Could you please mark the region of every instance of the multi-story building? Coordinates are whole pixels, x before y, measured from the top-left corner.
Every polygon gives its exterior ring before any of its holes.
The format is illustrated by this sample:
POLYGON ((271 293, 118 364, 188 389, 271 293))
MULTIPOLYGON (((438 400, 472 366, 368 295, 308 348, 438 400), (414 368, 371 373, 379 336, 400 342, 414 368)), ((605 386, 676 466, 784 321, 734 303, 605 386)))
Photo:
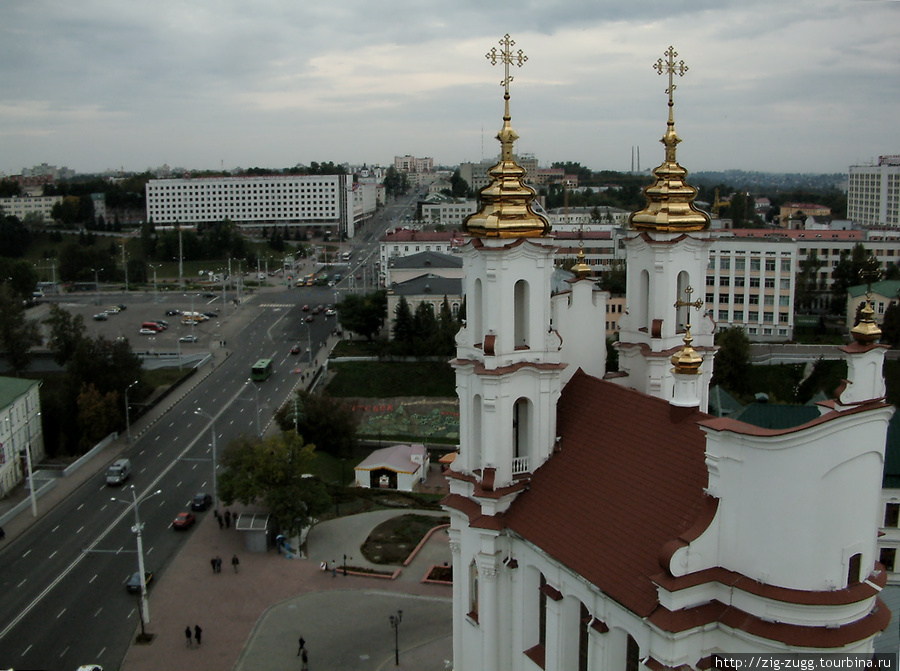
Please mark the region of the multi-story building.
POLYGON ((32 466, 44 458, 44 448, 39 391, 40 381, 16 378, 0 377, 0 498, 5 498, 12 489, 25 480, 28 474, 27 463, 30 458, 32 466))
POLYGON ((435 195, 421 203, 421 219, 424 224, 432 226, 440 225, 449 228, 459 229, 467 216, 475 211, 477 207, 477 200, 471 199, 451 198, 435 195))
MULTIPOLYGON (((485 160, 477 163, 465 162, 459 165, 460 175, 474 191, 479 191, 491 183, 491 178, 488 173, 490 169, 497 165, 499 159, 485 160)), ((517 162, 526 171, 525 182, 532 184, 537 184, 539 180, 538 162, 535 156, 530 154, 525 154, 515 157, 517 162)))
POLYGON ((394 161, 394 167, 396 170, 410 173, 415 173, 432 172, 434 168, 433 163, 433 158, 429 157, 419 158, 408 155, 403 156, 395 156, 394 161))
POLYGON ((900 228, 900 155, 880 156, 877 165, 862 165, 850 166, 849 173, 847 210, 848 218, 856 224, 868 228, 900 228))
POLYGON ((546 211, 546 215, 552 226, 554 231, 571 231, 583 229, 586 231, 591 230, 607 230, 612 227, 621 227, 626 224, 630 212, 624 209, 608 206, 599 206, 595 207, 586 207, 554 208, 546 211))
POLYGON ((354 184, 352 175, 288 175, 280 176, 150 180, 146 186, 146 214, 154 223, 164 225, 182 224, 191 225, 228 219, 248 229, 278 226, 313 228, 328 230, 339 236, 353 237, 358 226, 374 213, 376 205, 375 186, 370 184, 354 184), (366 197, 370 190, 372 198, 366 197))
POLYGON ((43 219, 44 223, 52 222, 52 210, 54 206, 62 201, 62 196, 17 196, 0 198, 0 212, 8 216, 15 216, 21 220, 27 215, 33 213, 39 214, 43 219))
POLYGON ((802 222, 809 217, 826 217, 831 215, 831 210, 829 207, 812 203, 786 203, 780 207, 779 221, 782 228, 802 228, 802 222), (800 225, 792 225, 792 221, 800 222, 800 225))

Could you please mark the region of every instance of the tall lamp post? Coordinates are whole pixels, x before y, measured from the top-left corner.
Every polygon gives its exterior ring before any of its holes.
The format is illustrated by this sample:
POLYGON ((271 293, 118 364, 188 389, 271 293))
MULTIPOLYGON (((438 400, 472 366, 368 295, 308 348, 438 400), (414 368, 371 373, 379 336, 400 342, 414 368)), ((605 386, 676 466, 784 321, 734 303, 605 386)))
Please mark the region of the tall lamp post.
POLYGON ((205 417, 209 419, 212 437, 212 471, 213 469, 212 479, 213 497, 215 510, 218 514, 219 508, 219 500, 217 494, 217 450, 216 441, 215 418, 197 407, 194 414, 205 417))
POLYGON ((402 610, 398 610, 396 615, 390 615, 389 618, 391 626, 394 631, 395 643, 395 665, 399 667, 399 626, 402 619, 402 610))
POLYGON ((146 637, 145 624, 149 624, 150 620, 149 605, 147 594, 146 578, 143 553, 142 536, 143 525, 140 520, 139 509, 139 504, 148 499, 161 493, 163 490, 157 490, 151 494, 140 497, 137 496, 135 486, 131 485, 132 502, 112 497, 111 500, 127 504, 132 503, 134 508, 135 518, 135 523, 131 530, 136 536, 138 560, 138 569, 140 581, 140 593, 141 603, 140 607, 141 627, 141 633, 142 637, 146 637))
POLYGON ((126 443, 130 445, 132 438, 131 434, 130 421, 130 407, 128 399, 128 391, 139 383, 137 380, 132 383, 126 387, 124 394, 125 400, 126 424, 126 443))

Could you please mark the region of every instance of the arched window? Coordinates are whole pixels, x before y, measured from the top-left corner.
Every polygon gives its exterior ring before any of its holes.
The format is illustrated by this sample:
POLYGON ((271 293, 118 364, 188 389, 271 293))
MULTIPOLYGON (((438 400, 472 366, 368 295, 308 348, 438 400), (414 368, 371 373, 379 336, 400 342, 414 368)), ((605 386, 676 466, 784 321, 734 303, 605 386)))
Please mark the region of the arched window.
MULTIPOLYGON (((685 301, 693 300, 685 291, 690 284, 689 274, 682 270, 678 275, 676 283, 676 295, 672 302, 674 303, 676 300, 685 301)), ((685 332, 687 323, 690 321, 689 311, 691 306, 683 306, 676 309, 676 322, 675 324, 676 332, 685 332)))
POLYGON ((546 592, 547 582, 542 573, 540 577, 538 606, 539 610, 539 646, 546 647, 547 620, 547 596, 546 592))
POLYGON ((478 620, 478 608, 479 604, 478 591, 478 569, 474 558, 469 566, 469 611, 468 616, 477 622, 478 620))
POLYGON ((483 343, 484 338, 483 321, 483 307, 482 302, 483 298, 482 293, 483 289, 482 284, 480 279, 476 279, 472 289, 472 296, 471 305, 467 306, 468 316, 468 324, 472 329, 472 342, 477 345, 483 343))
POLYGON ((638 671, 639 667, 640 651, 638 644, 632 636, 628 634, 627 638, 626 649, 625 671, 638 671))
POLYGON ((640 272, 639 283, 639 287, 636 310, 637 314, 641 321, 638 325, 639 328, 646 331, 648 329, 652 319, 650 302, 649 297, 649 286, 650 284, 649 273, 646 269, 640 272))
POLYGON ((471 425, 470 441, 471 451, 468 460, 469 469, 473 470, 481 468, 482 462, 482 415, 483 411, 482 402, 482 398, 480 394, 475 394, 473 398, 471 409, 471 425))
POLYGON ((528 472, 531 440, 532 407, 529 399, 522 397, 513 404, 512 429, 512 440, 513 474, 528 472))
POLYGON ((514 289, 514 348, 525 348, 529 347, 529 340, 530 336, 529 331, 529 284, 524 280, 520 280, 516 282, 514 289))
POLYGON ((592 618, 586 606, 580 602, 579 623, 578 652, 578 671, 589 671, 589 626, 592 618))
POLYGON ((860 553, 856 553, 850 557, 848 568, 848 579, 847 581, 848 587, 860 582, 861 559, 862 557, 860 553))

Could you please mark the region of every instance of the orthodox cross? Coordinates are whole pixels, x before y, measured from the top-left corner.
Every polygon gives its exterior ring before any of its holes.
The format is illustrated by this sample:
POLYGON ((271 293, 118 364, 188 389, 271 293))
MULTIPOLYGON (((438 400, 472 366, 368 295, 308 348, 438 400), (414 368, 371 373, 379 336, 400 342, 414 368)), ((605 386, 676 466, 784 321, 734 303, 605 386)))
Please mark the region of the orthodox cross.
POLYGON ((508 33, 499 42, 502 48, 500 51, 495 46, 486 54, 486 58, 495 66, 498 62, 504 63, 504 78, 501 83, 505 90, 505 96, 509 97, 509 85, 513 78, 510 74, 510 65, 515 65, 521 67, 528 59, 521 49, 513 53, 512 48, 515 44, 515 41, 511 39, 508 33))
POLYGON ((674 75, 682 76, 689 70, 682 59, 676 63, 674 59, 678 56, 671 45, 664 54, 666 58, 665 62, 661 57, 653 66, 661 76, 663 74, 668 74, 668 87, 666 90, 669 99, 668 106, 673 107, 673 93, 676 87, 673 80, 674 75))
MULTIPOLYGON (((677 299, 673 306, 677 309, 684 307, 693 307, 699 311, 702 307, 704 302, 699 299, 690 303, 690 297, 694 290, 689 285, 684 291, 687 297, 687 300, 677 299)), ((689 331, 690 327, 690 312, 688 309, 687 316, 687 321, 686 326, 689 331)))

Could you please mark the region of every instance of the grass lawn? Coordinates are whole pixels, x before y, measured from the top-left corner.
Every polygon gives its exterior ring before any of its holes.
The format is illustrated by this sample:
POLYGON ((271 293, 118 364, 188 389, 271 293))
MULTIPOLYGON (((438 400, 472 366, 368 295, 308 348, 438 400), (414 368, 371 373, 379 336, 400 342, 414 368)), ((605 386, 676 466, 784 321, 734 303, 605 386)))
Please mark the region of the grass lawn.
POLYGON ((402 564, 428 531, 437 526, 449 523, 449 517, 438 517, 414 514, 407 514, 390 519, 375 527, 361 547, 361 551, 368 561, 379 564, 402 564))
POLYGON ((386 362, 358 361, 352 362, 329 363, 329 368, 337 373, 326 389, 330 395, 337 397, 385 398, 401 396, 456 397, 455 374, 447 362, 386 362))

